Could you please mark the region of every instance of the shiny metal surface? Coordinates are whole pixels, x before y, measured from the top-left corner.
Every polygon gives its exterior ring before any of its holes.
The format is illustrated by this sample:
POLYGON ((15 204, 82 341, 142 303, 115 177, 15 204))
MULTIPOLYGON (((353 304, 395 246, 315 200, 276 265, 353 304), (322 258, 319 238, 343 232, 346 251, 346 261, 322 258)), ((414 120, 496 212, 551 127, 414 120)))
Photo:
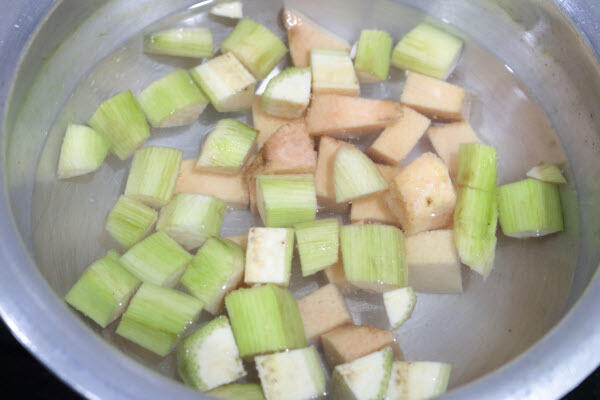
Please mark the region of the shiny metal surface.
MULTIPOLYGON (((320 1, 287 1, 351 41, 364 26, 387 29, 396 39, 427 14, 440 19, 468 42, 463 61, 451 81, 464 85, 476 95, 471 122, 484 139, 499 148, 501 183, 516 179, 538 160, 559 161, 568 158, 572 190, 563 190, 563 202, 569 205, 566 234, 535 241, 500 240, 496 269, 487 282, 464 270, 465 294, 460 296, 421 295, 413 318, 396 333, 407 358, 450 361, 454 366, 450 391, 444 398, 555 399, 579 381, 600 362, 600 318, 594 310, 600 299, 600 281, 593 278, 600 260, 599 232, 600 220, 598 111, 600 104, 600 69, 591 47, 600 49, 600 8, 585 1, 461 1, 457 0, 400 2, 320 1), (566 15, 578 21, 587 38, 582 37, 566 15)), ((83 394, 91 398, 198 398, 202 396, 151 370, 173 375, 172 358, 161 361, 133 349, 108 330, 99 335, 90 334, 92 327, 62 305, 61 298, 89 262, 112 244, 101 228, 106 214, 121 190, 128 163, 111 159, 95 175, 57 183, 54 173, 62 133, 67 121, 86 121, 100 101, 126 87, 136 91, 167 71, 188 63, 141 55, 141 33, 173 24, 210 24, 218 43, 230 29, 203 15, 210 0, 186 10, 194 1, 124 0, 82 2, 65 0, 52 7, 51 2, 17 2, 0 19, 0 99, 6 99, 2 141, 2 177, 5 190, 0 207, 0 250, 4 262, 0 270, 0 312, 17 336, 34 354, 83 394), (18 53, 24 55, 17 68, 18 53)), ((197 123, 189 127, 153 133, 152 143, 171 144, 193 156, 210 124, 218 117, 206 111, 197 123)), ((354 296, 349 300, 356 321, 384 326, 385 321, 376 296, 354 296)), ((279 1, 260 0, 246 3, 247 14, 276 29, 279 1)), ((403 75, 395 70, 392 85, 363 86, 365 96, 399 98, 403 75)), ((224 234, 242 233, 253 221, 246 213, 236 213, 227 220, 224 234)), ((299 296, 317 283, 301 279, 293 288, 299 296)))

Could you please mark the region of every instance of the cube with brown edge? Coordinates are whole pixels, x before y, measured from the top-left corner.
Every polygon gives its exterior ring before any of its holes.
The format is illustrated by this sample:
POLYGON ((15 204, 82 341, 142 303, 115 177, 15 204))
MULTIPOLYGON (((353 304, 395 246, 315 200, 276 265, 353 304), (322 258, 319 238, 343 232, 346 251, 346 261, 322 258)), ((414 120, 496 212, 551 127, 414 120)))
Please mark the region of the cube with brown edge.
MULTIPOLYGON (((392 212, 387 204, 385 196, 386 191, 382 192, 378 192, 352 201, 350 218, 352 223, 363 222, 373 222, 391 225, 398 225, 400 224, 396 216, 392 212)), ((402 170, 402 167, 392 166, 377 164, 378 169, 390 186, 395 176, 402 170)))
POLYGON ((463 121, 467 119, 470 111, 470 95, 463 88, 446 82, 414 72, 408 72, 406 82, 401 97, 400 102, 404 105, 410 107, 433 120, 443 122, 463 121))
POLYGON ((223 200, 229 207, 236 209, 244 209, 248 208, 249 200, 248 187, 241 174, 231 175, 226 175, 209 172, 201 172, 194 169, 196 163, 196 159, 188 159, 182 161, 175 186, 174 193, 185 193, 211 195, 223 200))
POLYGON ((475 132, 467 121, 446 124, 430 126, 427 131, 427 135, 433 147, 438 155, 446 164, 452 177, 456 178, 458 170, 458 151, 461 144, 476 142, 481 142, 475 132))
POLYGON ((254 129, 258 130, 257 143, 257 148, 260 150, 266 141, 282 126, 292 122, 303 121, 304 118, 290 119, 273 116, 263 111, 261 107, 261 96, 255 96, 252 105, 252 116, 254 129))
POLYGON ((332 330, 340 326, 353 323, 352 318, 341 294, 337 287, 333 284, 328 284, 298 300, 298 305, 303 324, 307 342, 312 342, 320 338, 323 334, 332 330))
POLYGON ((434 293, 458 293, 462 292, 461 264, 457 252, 455 244, 453 230, 433 230, 405 237, 405 244, 408 273, 408 285, 416 291, 434 293))
POLYGON ((391 210, 398 219, 403 229, 407 235, 412 235, 423 231, 439 229, 447 227, 451 224, 456 203, 456 193, 446 166, 435 154, 427 152, 414 161, 406 165, 395 177, 386 196, 386 201, 391 210))
POLYGON ((242 235, 230 236, 226 237, 226 239, 230 240, 239 245, 244 251, 247 249, 248 239, 248 234, 244 234, 242 235))
POLYGON ((339 147, 348 143, 328 137, 321 137, 319 145, 317 163, 315 174, 315 185, 317 198, 319 207, 327 211, 343 213, 347 212, 349 205, 348 203, 337 203, 336 200, 334 185, 334 168, 335 156, 339 147))
POLYGON ((367 148, 366 152, 370 157, 379 162, 391 165, 396 165, 405 159, 415 146, 430 125, 431 121, 426 117, 419 113, 407 107, 403 107, 401 116, 394 122, 390 125, 386 127, 373 143, 367 148))
POLYGON ((400 117, 402 113, 402 107, 399 103, 388 100, 372 99, 329 94, 314 95, 306 116, 306 121, 309 133, 314 136, 325 135, 348 138, 362 136, 384 128, 400 117))
POLYGON ((384 330, 369 326, 346 325, 335 329, 321 336, 323 349, 327 363, 332 368, 340 364, 343 364, 390 346, 394 349, 394 352, 399 359, 403 358, 402 353, 398 345, 392 332, 388 330, 384 330))

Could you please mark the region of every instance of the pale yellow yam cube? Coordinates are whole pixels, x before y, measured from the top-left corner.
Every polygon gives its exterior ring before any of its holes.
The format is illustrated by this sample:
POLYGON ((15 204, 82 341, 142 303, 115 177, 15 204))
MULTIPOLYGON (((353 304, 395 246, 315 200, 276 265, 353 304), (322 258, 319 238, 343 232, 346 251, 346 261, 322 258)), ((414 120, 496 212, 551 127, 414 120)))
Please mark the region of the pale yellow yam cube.
POLYGON ((368 326, 346 325, 335 329, 321 336, 321 339, 326 360, 329 366, 333 368, 337 365, 346 363, 382 349, 388 346, 392 347, 397 357, 402 360, 402 354, 393 334, 391 331, 368 326))
POLYGON ((352 319, 343 297, 338 289, 335 285, 330 283, 326 285, 298 300, 298 305, 303 323, 306 338, 308 342, 312 342, 318 339, 324 334, 340 326, 353 323, 352 319))
POLYGON ((470 111, 470 97, 466 90, 458 86, 430 77, 414 72, 408 72, 406 82, 400 99, 401 103, 416 110, 433 120, 444 122, 462 121, 467 119, 470 111))
POLYGON ((242 173, 234 175, 227 175, 209 172, 195 170, 196 159, 188 159, 182 161, 178 177, 175 184, 174 193, 185 193, 211 195, 220 199, 233 209, 248 209, 249 199, 248 187, 245 181, 242 173))
POLYGON ((312 92, 315 94, 334 94, 350 96, 358 96, 360 91, 360 85, 351 59, 348 51, 342 50, 320 49, 311 49, 312 92))
POLYGON ((324 269, 323 271, 328 282, 335 285, 342 293, 348 292, 354 289, 354 287, 346 278, 344 269, 343 264, 343 258, 340 251, 338 262, 324 269))
POLYGON ((441 293, 462 293, 461 263, 458 256, 455 244, 453 230, 436 230, 434 231, 422 232, 412 236, 405 237, 405 244, 408 273, 408 285, 418 292, 441 293))
POLYGON ((419 232, 444 228, 449 226, 452 222, 456 199, 456 193, 446 166, 435 154, 427 152, 414 161, 408 164, 395 176, 390 187, 386 200, 391 210, 396 216, 407 235, 412 235, 419 232))
POLYGON ((292 122, 302 121, 303 118, 292 119, 277 117, 264 112, 261 107, 261 96, 255 96, 252 105, 253 127, 259 132, 257 138, 257 148, 260 150, 266 141, 282 126, 292 122))
POLYGON ((383 129, 402 115, 402 107, 400 103, 388 100, 371 99, 329 94, 314 96, 306 115, 306 121, 309 133, 314 136, 325 135, 350 138, 365 135, 383 129))
POLYGON ((461 144, 476 142, 481 142, 475 132, 467 121, 458 122, 441 125, 432 125, 427 131, 427 135, 433 147, 438 155, 446 164, 452 177, 456 178, 458 171, 458 151, 461 144))
POLYGON ((349 207, 349 203, 337 203, 336 200, 334 185, 334 166, 336 151, 343 145, 348 145, 345 142, 328 137, 321 137, 319 144, 317 163, 315 174, 315 185, 318 204, 321 209, 333 212, 346 213, 349 207))
POLYGON ((297 67, 306 67, 310 65, 310 53, 311 49, 338 49, 350 51, 351 45, 346 41, 329 32, 306 17, 295 10, 285 9, 282 14, 283 23, 287 30, 290 53, 293 64, 297 67))
MULTIPOLYGON (((378 192, 352 201, 350 218, 352 223, 365 222, 373 222, 391 225, 399 225, 399 221, 392 212, 387 204, 385 197, 387 190, 383 192, 378 192)), ((394 177, 401 171, 402 167, 392 166, 377 164, 378 169, 390 186, 394 177)))
POLYGON ((230 240, 239 245, 243 250, 247 249, 248 238, 248 234, 242 234, 244 235, 229 236, 225 238, 229 240, 230 240))
POLYGON ((417 112, 407 107, 403 107, 402 114, 397 120, 383 130, 376 140, 367 148, 366 152, 370 157, 379 162, 392 165, 396 165, 405 159, 412 150, 429 127, 431 122, 428 118, 417 112))

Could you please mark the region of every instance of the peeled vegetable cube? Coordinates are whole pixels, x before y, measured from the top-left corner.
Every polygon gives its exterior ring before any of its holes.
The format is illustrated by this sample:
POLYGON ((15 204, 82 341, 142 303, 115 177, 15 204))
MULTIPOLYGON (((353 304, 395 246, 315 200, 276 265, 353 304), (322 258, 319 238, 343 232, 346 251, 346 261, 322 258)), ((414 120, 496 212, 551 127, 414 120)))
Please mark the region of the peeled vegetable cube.
POLYGON ((413 71, 436 78, 445 80, 453 70, 460 56, 463 44, 461 39, 429 24, 425 23, 421 23, 405 35, 395 47, 392 54, 392 64, 396 67, 413 71))
POLYGON ((255 358, 258 374, 267 400, 308 400, 321 397, 325 393, 326 385, 326 379, 315 348, 310 347, 261 356, 255 358))
POLYGON ((344 300, 339 290, 335 285, 331 283, 322 287, 298 300, 298 305, 308 343, 319 339, 322 335, 340 326, 353 323, 352 318, 344 300))
POLYGON ((387 32, 379 30, 367 30, 361 31, 354 63, 354 67, 358 77, 361 82, 377 82, 387 80, 389 69, 392 44, 392 40, 390 36, 387 32))
POLYGON ((214 5, 211 9, 210 14, 214 15, 234 19, 239 19, 243 17, 243 7, 241 1, 230 1, 228 2, 224 2, 214 5))
POLYGON ((450 176, 456 178, 458 171, 458 153, 460 145, 464 143, 481 142, 467 121, 463 121, 447 124, 430 126, 427 131, 427 135, 438 156, 444 161, 449 170, 450 176))
POLYGON ((194 296, 202 301, 204 305, 204 309, 215 316, 223 309, 223 300, 230 291, 237 288, 243 279, 244 266, 245 260, 244 251, 241 247, 229 240, 221 238, 209 238, 193 258, 189 266, 181 279, 182 285, 194 296))
POLYGON ((311 221, 315 219, 316 213, 316 196, 313 175, 304 174, 302 175, 259 175, 256 179, 257 201, 259 213, 265 225, 269 227, 288 227, 300 222, 311 221))
POLYGON ((157 211, 147 206, 142 203, 124 196, 121 196, 109 214, 106 223, 106 228, 113 238, 119 242, 124 248, 128 249, 146 236, 152 229, 157 219, 158 215, 157 211))
POLYGON ((231 112, 245 110, 251 108, 256 82, 255 78, 248 71, 232 53, 226 53, 210 60, 190 70, 190 74, 194 80, 209 98, 216 110, 220 112, 231 112))
POLYGON ((246 375, 235 341, 232 330, 227 317, 221 316, 208 323, 184 339, 178 347, 177 356, 178 373, 185 383, 201 391, 209 390, 224 384, 230 383, 246 375))
POLYGON ((337 262, 339 250, 339 225, 338 220, 334 218, 299 223, 294 225, 296 235, 298 251, 300 258, 303 276, 307 276, 315 273, 337 262))
POLYGON ((347 145, 348 146, 341 146, 337 152, 334 164, 334 185, 336 200, 337 203, 345 202, 388 189, 388 184, 373 162, 365 154, 355 147, 347 145))
POLYGON ((166 205, 170 200, 172 196, 181 163, 183 152, 173 148, 154 146, 149 146, 137 151, 134 156, 130 169, 125 190, 125 196, 132 198, 152 207, 157 208, 166 205))
POLYGON ((321 340, 325 357, 329 366, 334 367, 337 365, 350 362, 364 356, 388 347, 393 348, 395 353, 401 356, 401 352, 395 341, 393 333, 388 330, 384 330, 368 326, 345 325, 347 326, 342 326, 322 335, 321 340))
POLYGON ((334 94, 350 96, 358 96, 360 89, 358 80, 348 52, 344 50, 316 49, 311 49, 312 93, 319 94, 334 94))
POLYGON ((123 267, 118 260, 118 253, 111 251, 102 258, 96 261, 89 266, 65 297, 66 302, 104 328, 119 317, 123 312, 133 294, 139 285, 140 281, 123 267))
POLYGON ((252 119, 254 128, 258 131, 257 146, 260 151, 264 144, 281 126, 291 123, 298 122, 303 122, 303 118, 298 118, 292 119, 279 117, 266 113, 262 108, 262 96, 255 96, 252 105, 252 119))
POLYGON ((120 259, 121 264, 130 272, 144 282, 148 282, 155 285, 172 287, 178 282, 186 267, 192 259, 191 255, 165 233, 159 231, 149 236, 129 249, 120 259))
MULTIPOLYGON (((363 222, 375 222, 390 225, 398 225, 399 221, 389 208, 386 201, 386 191, 378 192, 367 196, 352 200, 350 219, 352 223, 363 222)), ((400 171, 401 167, 392 166, 377 164, 376 167, 390 186, 394 178, 400 171)))
POLYGON ((318 205, 328 211, 346 213, 348 206, 348 202, 337 203, 335 195, 334 178, 334 165, 337 152, 341 146, 348 145, 345 142, 328 137, 322 137, 319 143, 319 147, 317 163, 315 174, 315 185, 318 205))
POLYGON ((467 187, 487 191, 494 191, 496 187, 497 175, 497 153, 496 148, 479 143, 468 143, 461 145, 459 149, 458 162, 457 184, 462 187, 467 187))
POLYGON ((555 165, 542 162, 537 165, 527 172, 528 177, 551 183, 562 184, 567 182, 559 168, 555 165))
POLYGON ((106 157, 110 144, 104 136, 91 128, 81 125, 69 124, 62 143, 57 173, 59 179, 65 179, 86 174, 94 171, 98 169, 106 157))
POLYGON ((131 301, 117 328, 116 333, 121 336, 161 356, 166 356, 172 349, 179 338, 190 325, 197 320, 202 308, 202 303, 193 297, 172 289, 159 287, 149 283, 143 283, 131 301))
POLYGON ((296 301, 289 291, 269 284, 249 289, 239 289, 232 292, 226 297, 225 303, 241 357, 247 357, 265 353, 305 347, 306 343, 301 319, 296 301))
POLYGON ((130 90, 128 90, 117 95, 102 103, 88 122, 91 127, 97 132, 101 134, 110 142, 111 150, 122 160, 129 158, 147 139, 150 134, 148 126, 143 111, 130 90))
POLYGON ((246 257, 245 276, 244 281, 249 284, 262 283, 273 283, 285 286, 289 284, 294 241, 294 233, 292 229, 284 228, 266 228, 254 227, 249 229, 246 257))
POLYGON ((206 393, 218 399, 233 400, 265 400, 265 398, 260 384, 254 383, 234 383, 226 385, 220 386, 206 393))
POLYGON ((384 400, 417 400, 434 398, 446 392, 447 387, 451 370, 451 365, 446 363, 432 362, 410 362, 396 361, 393 364, 386 396, 384 400))
POLYGON ((407 320, 411 317, 417 299, 412 288, 410 287, 405 287, 386 292, 383 295, 385 310, 393 330, 399 327, 407 320))
POLYGON ((269 81, 262 96, 261 107, 266 113, 283 118, 296 118, 301 117, 310 102, 311 88, 311 73, 310 68, 306 67, 302 68, 294 67, 289 67, 280 73, 269 81))
POLYGON ((221 49, 223 53, 232 52, 250 71, 256 78, 264 79, 275 66, 283 57, 287 51, 286 47, 280 39, 268 29, 262 25, 248 18, 243 18, 238 23, 234 29, 221 44, 221 49))
POLYGON ((200 58, 211 57, 213 54, 213 37, 211 31, 206 28, 176 28, 153 33, 145 36, 144 43, 144 50, 146 53, 195 58, 200 58))

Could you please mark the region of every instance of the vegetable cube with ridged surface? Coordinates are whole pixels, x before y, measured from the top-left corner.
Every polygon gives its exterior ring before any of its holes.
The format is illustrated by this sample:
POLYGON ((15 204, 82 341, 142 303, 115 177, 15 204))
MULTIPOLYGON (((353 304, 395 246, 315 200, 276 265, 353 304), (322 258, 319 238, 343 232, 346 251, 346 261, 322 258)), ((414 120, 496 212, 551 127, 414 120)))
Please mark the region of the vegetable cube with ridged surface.
POLYGON ((309 174, 303 174, 297 175, 288 174, 284 175, 258 175, 256 178, 257 206, 262 220, 267 227, 290 227, 297 223, 311 221, 315 220, 317 204, 314 182, 314 177, 309 174))
POLYGON ((337 152, 334 164, 334 186, 336 199, 337 203, 346 202, 388 189, 388 184, 372 160, 367 157, 364 153, 354 146, 346 145, 348 146, 341 146, 337 152))
POLYGON ((211 31, 207 28, 176 28, 153 33, 145 36, 144 41, 144 52, 152 54, 166 55, 183 57, 198 58, 209 57, 213 55, 213 37, 211 31))
POLYGON ((298 305, 302 319, 307 341, 309 343, 319 339, 322 335, 340 326, 353 323, 352 317, 344 300, 339 290, 335 285, 331 283, 312 292, 298 300, 298 305))
POLYGON ((100 167, 107 155, 110 145, 108 139, 93 129, 82 125, 69 124, 64 136, 61 148, 57 172, 58 179, 64 179, 87 174, 96 170, 100 167))
POLYGON ((152 229, 158 217, 158 212, 142 203, 122 195, 109 213, 106 223, 106 229, 116 241, 120 243, 122 247, 128 249, 146 236, 152 229))
POLYGON ((389 71, 392 43, 392 39, 386 31, 365 29, 361 31, 360 37, 358 42, 356 56, 354 64, 357 76, 361 82, 378 82, 387 80, 389 71))
POLYGON ((307 276, 315 273, 337 262, 339 253, 339 221, 335 218, 328 218, 314 221, 299 223, 294 225, 296 236, 298 252, 300 259, 303 276, 307 276))

